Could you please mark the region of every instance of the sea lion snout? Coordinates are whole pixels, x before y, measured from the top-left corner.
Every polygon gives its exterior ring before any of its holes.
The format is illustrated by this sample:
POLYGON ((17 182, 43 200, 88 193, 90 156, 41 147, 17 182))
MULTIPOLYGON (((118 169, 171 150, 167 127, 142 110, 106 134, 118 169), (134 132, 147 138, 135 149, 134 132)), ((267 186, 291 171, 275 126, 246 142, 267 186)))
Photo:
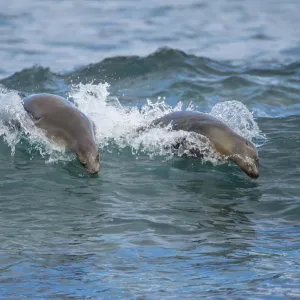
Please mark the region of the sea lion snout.
POLYGON ((248 175, 248 176, 254 179, 257 179, 259 176, 259 165, 258 161, 257 161, 253 160, 255 161, 245 163, 245 167, 241 169, 248 175))
POLYGON ((100 163, 99 154, 97 150, 96 152, 90 153, 92 152, 88 152, 88 153, 84 155, 80 155, 79 153, 78 158, 80 162, 84 167, 86 171, 90 174, 97 174, 100 170, 100 163))
POLYGON ((91 140, 86 137, 85 136, 86 139, 79 142, 74 143, 72 148, 76 155, 78 160, 85 169, 87 173, 92 174, 97 174, 100 170, 100 157, 99 150, 94 140, 91 140))
POLYGON ((259 161, 258 157, 254 157, 254 158, 247 156, 237 155, 233 155, 235 156, 230 157, 230 160, 236 164, 239 168, 251 178, 256 179, 259 177, 259 161))
POLYGON ((95 161, 91 164, 85 165, 85 167, 86 171, 90 174, 95 174, 99 173, 100 169, 100 165, 99 161, 95 161))

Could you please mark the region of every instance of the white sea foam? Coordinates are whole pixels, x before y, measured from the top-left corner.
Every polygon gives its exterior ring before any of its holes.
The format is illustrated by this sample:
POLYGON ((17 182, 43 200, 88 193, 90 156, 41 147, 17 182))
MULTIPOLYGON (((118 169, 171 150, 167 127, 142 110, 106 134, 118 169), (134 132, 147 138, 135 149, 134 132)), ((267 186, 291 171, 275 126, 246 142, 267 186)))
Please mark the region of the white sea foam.
MULTIPOLYGON (((164 99, 159 98, 156 103, 149 101, 142 107, 128 107, 121 104, 116 97, 111 96, 108 91, 109 84, 80 84, 72 87, 69 95, 76 106, 94 121, 97 129, 96 138, 100 148, 108 149, 112 145, 116 146, 120 151, 128 147, 132 150, 133 155, 145 154, 151 157, 162 156, 168 159, 174 155, 171 145, 185 138, 185 147, 179 147, 176 155, 192 155, 189 151, 193 148, 201 149, 204 154, 204 159, 216 163, 220 160, 218 156, 213 152, 207 139, 203 138, 199 139, 199 135, 194 133, 182 131, 170 131, 166 128, 154 128, 138 133, 137 128, 150 124, 153 120, 173 111, 179 111, 183 110, 182 103, 178 103, 176 107, 169 106, 164 99)), ((21 134, 10 129, 3 123, 0 127, 0 134, 12 149, 12 155, 17 144, 24 134, 32 149, 38 150, 41 155, 49 162, 74 159, 74 155, 70 154, 65 148, 48 140, 42 131, 36 128, 23 109, 20 96, 15 92, 0 87, 0 113, 3 120, 14 118, 20 122, 22 127, 21 134)), ((259 128, 252 115, 245 105, 237 101, 227 101, 216 104, 210 113, 224 122, 241 135, 248 139, 261 136, 259 128)), ((187 109, 194 110, 192 103, 187 109)))

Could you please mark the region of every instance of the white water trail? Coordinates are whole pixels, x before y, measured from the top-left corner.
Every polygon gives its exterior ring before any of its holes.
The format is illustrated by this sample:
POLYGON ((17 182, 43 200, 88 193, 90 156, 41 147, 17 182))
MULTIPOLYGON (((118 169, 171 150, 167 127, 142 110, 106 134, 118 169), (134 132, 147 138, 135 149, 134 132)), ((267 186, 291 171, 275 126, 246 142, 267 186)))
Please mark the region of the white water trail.
MULTIPOLYGON (((168 128, 153 128, 143 132, 137 133, 136 129, 142 126, 149 125, 153 120, 171 112, 183 110, 183 104, 180 102, 174 107, 169 106, 165 101, 159 98, 157 102, 151 102, 149 99, 146 104, 139 109, 137 106, 131 107, 123 107, 116 97, 111 97, 108 92, 109 84, 100 84, 96 85, 90 84, 80 84, 72 87, 70 94, 78 108, 91 118, 95 122, 97 129, 97 140, 101 148, 107 146, 113 143, 120 149, 127 147, 132 148, 132 153, 136 155, 140 152, 147 153, 150 157, 161 156, 171 157, 175 154, 172 150, 171 145, 184 138, 186 141, 184 152, 179 147, 178 155, 186 154, 193 155, 188 151, 194 147, 201 150, 204 154, 204 160, 208 160, 214 163, 219 162, 219 157, 213 152, 207 139, 203 138, 199 139, 199 135, 191 132, 179 131, 169 131, 168 128)), ((262 137, 258 126, 254 119, 252 114, 245 105, 237 101, 227 101, 219 103, 212 108, 211 114, 225 123, 240 135, 251 140, 256 137, 262 137)), ((186 110, 194 110, 192 103, 186 110)))
MULTIPOLYGON (((125 148, 130 147, 133 155, 145 154, 152 158, 158 156, 164 156, 167 160, 174 155, 171 145, 185 137, 185 149, 179 147, 177 155, 190 154, 189 150, 195 147, 204 153, 204 159, 216 164, 221 160, 212 150, 206 138, 199 139, 199 135, 191 132, 179 131, 170 131, 166 128, 153 128, 143 132, 137 133, 136 129, 142 126, 149 125, 153 120, 173 111, 181 111, 184 106, 180 102, 174 107, 169 106, 164 99, 159 98, 157 102, 152 102, 148 100, 146 104, 140 108, 123 106, 116 97, 111 96, 108 91, 109 84, 81 84, 72 86, 69 95, 76 106, 84 113, 93 120, 97 127, 96 137, 100 150, 104 148, 109 149, 111 145, 116 146, 121 151, 125 148)), ((22 107, 21 98, 17 93, 0 87, 0 115, 2 120, 16 118, 22 125, 21 134, 12 130, 2 122, 0 126, 0 134, 11 148, 13 155, 17 144, 24 135, 30 144, 28 151, 37 150, 43 157, 47 158, 47 162, 68 161, 74 159, 74 155, 70 153, 63 147, 48 140, 42 131, 36 128, 22 107)), ((251 140, 256 137, 262 137, 259 128, 252 115, 245 105, 237 101, 227 101, 215 104, 210 114, 218 118, 244 137, 251 140)), ((194 110, 192 103, 186 110, 194 110)))

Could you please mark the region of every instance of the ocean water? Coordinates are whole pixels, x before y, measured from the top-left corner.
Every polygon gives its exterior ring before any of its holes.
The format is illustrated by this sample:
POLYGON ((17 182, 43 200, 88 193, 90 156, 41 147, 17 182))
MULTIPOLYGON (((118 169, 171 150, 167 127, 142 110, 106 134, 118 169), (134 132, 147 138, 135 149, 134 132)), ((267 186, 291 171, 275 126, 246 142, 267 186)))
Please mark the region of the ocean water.
POLYGON ((22 123, 22 132, 17 132, 0 123, 0 299, 285 299, 300 299, 300 186, 300 136, 300 2, 291 0, 285 2, 276 0, 156 1, 115 0, 99 1, 1 0, 0 27, 0 118, 15 117, 22 123), (178 137, 185 136, 197 143, 192 135, 182 132, 171 133, 164 129, 155 129, 137 135, 136 128, 174 110, 198 110, 216 116, 237 132, 255 143, 260 157, 260 177, 256 180, 250 179, 234 165, 218 160, 212 153, 203 160, 173 155, 169 147, 178 137), (97 140, 101 157, 101 172, 94 176, 87 175, 71 153, 47 140, 30 122, 21 105, 22 94, 49 92, 66 97, 90 117, 97 125, 97 140))

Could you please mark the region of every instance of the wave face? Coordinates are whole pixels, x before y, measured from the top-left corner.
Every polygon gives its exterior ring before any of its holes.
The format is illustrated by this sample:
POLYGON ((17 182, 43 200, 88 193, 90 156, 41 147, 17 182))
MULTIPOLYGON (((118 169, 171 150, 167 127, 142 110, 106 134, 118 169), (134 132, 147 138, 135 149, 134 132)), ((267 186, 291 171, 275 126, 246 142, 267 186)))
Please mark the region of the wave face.
POLYGON ((21 70, 0 81, 0 117, 1 202, 0 223, 2 286, 5 299, 14 299, 16 290, 26 298, 153 299, 193 299, 197 298, 256 299, 298 297, 299 275, 298 251, 299 235, 299 210, 300 140, 300 63, 265 63, 259 66, 236 65, 193 55, 171 48, 161 48, 147 56, 116 56, 66 72, 55 72, 51 69, 39 66, 21 70), (29 93, 51 92, 66 97, 93 120, 97 127, 97 141, 101 155, 101 171, 98 177, 88 176, 70 152, 48 140, 41 131, 34 127, 21 105, 21 99, 29 93), (197 110, 213 115, 227 124, 236 132, 255 143, 260 157, 260 177, 253 182, 235 166, 222 161, 210 150, 209 145, 187 132, 170 132, 156 128, 137 135, 136 129, 169 112, 184 110, 197 110), (208 151, 203 161, 175 155, 169 146, 184 136, 191 147, 196 146, 208 151), (17 119, 21 124, 22 131, 16 131, 6 125, 5 120, 17 119))

